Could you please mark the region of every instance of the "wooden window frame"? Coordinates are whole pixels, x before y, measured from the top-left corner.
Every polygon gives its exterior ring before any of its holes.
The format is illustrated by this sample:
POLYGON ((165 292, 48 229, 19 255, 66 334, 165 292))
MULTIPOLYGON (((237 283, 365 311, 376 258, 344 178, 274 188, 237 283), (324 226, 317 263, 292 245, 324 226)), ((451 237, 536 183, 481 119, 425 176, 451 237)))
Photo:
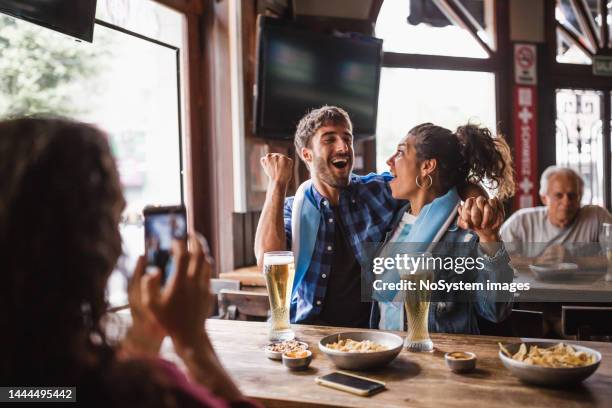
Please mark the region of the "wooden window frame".
MULTIPOLYGON (((603 173, 604 181, 604 205, 608 210, 612 210, 612 188, 610 143, 612 135, 610 121, 612 117, 611 107, 612 87, 610 77, 594 76, 591 65, 561 63, 556 61, 557 53, 557 33, 558 25, 555 15, 556 1, 544 1, 546 50, 544 54, 545 60, 539 76, 542 80, 540 90, 541 109, 539 115, 540 130, 538 141, 538 152, 539 176, 547 166, 556 164, 556 131, 555 127, 556 111, 556 105, 555 90, 561 88, 567 88, 603 91, 604 95, 602 106, 603 115, 602 126, 602 134, 603 148, 605 153, 603 173)), ((595 55, 612 55, 609 40, 590 45, 596 49, 595 55)), ((604 39, 608 34, 607 26, 600 34, 604 39)), ((573 0, 577 8, 581 7, 582 2, 573 0)))
MULTIPOLYGON (((498 124, 498 132, 505 135, 512 144, 512 121, 511 110, 512 106, 511 69, 512 54, 509 31, 509 2, 501 0, 492 0, 492 5, 494 9, 494 18, 492 30, 495 34, 496 46, 493 50, 479 38, 474 27, 459 14, 455 17, 464 22, 460 26, 468 31, 484 48, 490 57, 484 59, 478 58, 460 57, 416 54, 406 53, 384 52, 382 68, 403 68, 481 72, 487 72, 495 74, 496 119, 498 124)), ((446 0, 435 0, 441 4, 445 4, 450 10, 460 14, 460 10, 455 10, 454 2, 446 0)), ((375 21, 383 2, 379 0, 373 8, 373 21, 375 21)))
MULTIPOLYGON (((185 109, 186 126, 185 145, 185 199, 188 211, 189 224, 192 229, 203 234, 208 240, 214 258, 219 258, 219 230, 215 215, 218 211, 217 204, 216 172, 214 165, 213 148, 215 141, 215 112, 213 103, 214 89, 212 82, 212 74, 214 67, 214 48, 212 44, 214 24, 214 0, 153 0, 183 14, 186 20, 187 65, 186 69, 187 77, 183 79, 188 94, 185 109)), ((214 275, 218 274, 217 267, 214 275)))

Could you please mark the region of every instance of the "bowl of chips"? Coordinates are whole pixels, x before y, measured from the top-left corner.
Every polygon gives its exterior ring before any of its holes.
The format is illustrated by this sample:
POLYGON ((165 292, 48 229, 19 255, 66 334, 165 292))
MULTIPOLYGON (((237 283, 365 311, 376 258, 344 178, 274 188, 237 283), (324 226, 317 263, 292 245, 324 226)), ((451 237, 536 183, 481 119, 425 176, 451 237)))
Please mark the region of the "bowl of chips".
POLYGON ((578 383, 583 381, 596 371, 601 361, 601 354, 597 351, 583 346, 565 343, 545 342, 524 342, 526 343, 500 344, 499 356, 503 364, 514 376, 527 383, 550 386, 558 386, 578 383))
POLYGON ((403 339, 395 334, 378 331, 354 331, 352 332, 342 332, 327 336, 321 339, 319 343, 319 348, 338 368, 352 370, 364 370, 376 368, 386 365, 396 358, 402 349, 403 345, 403 339))

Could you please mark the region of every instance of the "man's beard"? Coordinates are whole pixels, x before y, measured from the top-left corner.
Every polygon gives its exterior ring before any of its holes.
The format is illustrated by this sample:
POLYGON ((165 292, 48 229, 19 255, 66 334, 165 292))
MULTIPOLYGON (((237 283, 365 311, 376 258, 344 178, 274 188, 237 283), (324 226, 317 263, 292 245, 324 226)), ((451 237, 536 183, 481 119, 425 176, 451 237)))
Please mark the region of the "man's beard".
MULTIPOLYGON (((329 185, 335 188, 344 188, 349 184, 350 176, 351 171, 349 170, 346 176, 337 176, 332 173, 330 169, 332 165, 324 159, 320 157, 316 157, 314 160, 314 167, 316 170, 316 174, 319 179, 329 185)), ((352 158, 346 155, 347 162, 348 160, 347 166, 350 170, 352 167, 352 158)))

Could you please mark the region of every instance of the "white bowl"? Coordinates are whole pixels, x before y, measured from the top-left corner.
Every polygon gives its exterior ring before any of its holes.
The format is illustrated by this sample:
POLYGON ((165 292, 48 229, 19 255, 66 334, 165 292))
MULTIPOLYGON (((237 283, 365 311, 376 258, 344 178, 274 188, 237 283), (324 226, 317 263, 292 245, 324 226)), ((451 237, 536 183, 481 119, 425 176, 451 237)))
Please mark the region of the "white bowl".
MULTIPOLYGON (((283 352, 275 351, 274 351, 269 348, 278 343, 283 343, 280 341, 278 342, 274 342, 270 343, 264 347, 264 352, 265 354, 269 359, 281 361, 283 352)), ((300 341, 295 340, 302 346, 303 350, 308 350, 309 347, 307 343, 300 341)))
POLYGON ((396 358, 403 348, 403 339, 395 334, 378 331, 355 331, 351 332, 342 332, 327 336, 321 339, 319 343, 319 348, 338 368, 352 370, 365 370, 380 367, 388 364, 396 358), (356 341, 370 340, 371 341, 387 347, 387 350, 374 352, 346 352, 336 350, 326 347, 327 344, 336 342, 345 339, 350 339, 356 341))
POLYGON ((541 264, 529 265, 530 270, 535 274, 537 279, 544 280, 564 280, 572 278, 578 270, 578 265, 574 263, 553 263, 549 264, 541 264))
MULTIPOLYGON (((586 366, 576 367, 561 367, 559 368, 538 366, 515 360, 505 355, 500 349, 499 356, 504 366, 516 377, 525 382, 538 385, 554 386, 558 386, 578 383, 586 379, 596 371, 601 361, 602 357, 598 351, 582 346, 569 343, 576 351, 586 352, 595 356, 595 363, 586 366)), ((528 349, 531 346, 536 345, 541 348, 545 348, 553 346, 559 342, 524 342, 528 349)), ((521 343, 516 343, 503 345, 513 356, 518 350, 521 343)))

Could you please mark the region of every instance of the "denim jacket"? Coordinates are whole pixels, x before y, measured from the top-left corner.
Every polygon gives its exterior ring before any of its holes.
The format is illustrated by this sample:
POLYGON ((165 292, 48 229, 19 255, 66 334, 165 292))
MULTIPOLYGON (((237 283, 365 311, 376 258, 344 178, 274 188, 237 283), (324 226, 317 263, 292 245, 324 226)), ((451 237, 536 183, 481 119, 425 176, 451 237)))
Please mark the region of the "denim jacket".
MULTIPOLYGON (((485 291, 476 291, 471 300, 457 300, 453 292, 445 294, 443 301, 430 303, 428 328, 430 332, 479 334, 478 316, 493 322, 501 322, 511 313, 513 298, 510 293, 496 299, 492 297, 485 291)), ((513 270, 510 265, 510 258, 503 244, 499 242, 499 248, 493 257, 489 256, 482 251, 477 234, 470 230, 465 230, 458 227, 455 221, 441 238, 440 244, 466 243, 457 247, 461 253, 454 251, 455 255, 483 258, 484 268, 478 272, 472 271, 470 276, 467 272, 461 276, 462 281, 481 282, 486 285, 488 280, 503 283, 511 283, 513 279, 513 270)), ((387 234, 381 248, 388 244, 403 215, 410 208, 408 203, 403 209, 398 212, 392 224, 393 228, 387 234)), ((380 310, 377 302, 374 302, 370 320, 370 328, 378 328, 380 319, 380 310)), ((448 281, 452 281, 454 277, 449 274, 441 277, 448 281)), ((436 255, 435 249, 432 254, 436 255)))

